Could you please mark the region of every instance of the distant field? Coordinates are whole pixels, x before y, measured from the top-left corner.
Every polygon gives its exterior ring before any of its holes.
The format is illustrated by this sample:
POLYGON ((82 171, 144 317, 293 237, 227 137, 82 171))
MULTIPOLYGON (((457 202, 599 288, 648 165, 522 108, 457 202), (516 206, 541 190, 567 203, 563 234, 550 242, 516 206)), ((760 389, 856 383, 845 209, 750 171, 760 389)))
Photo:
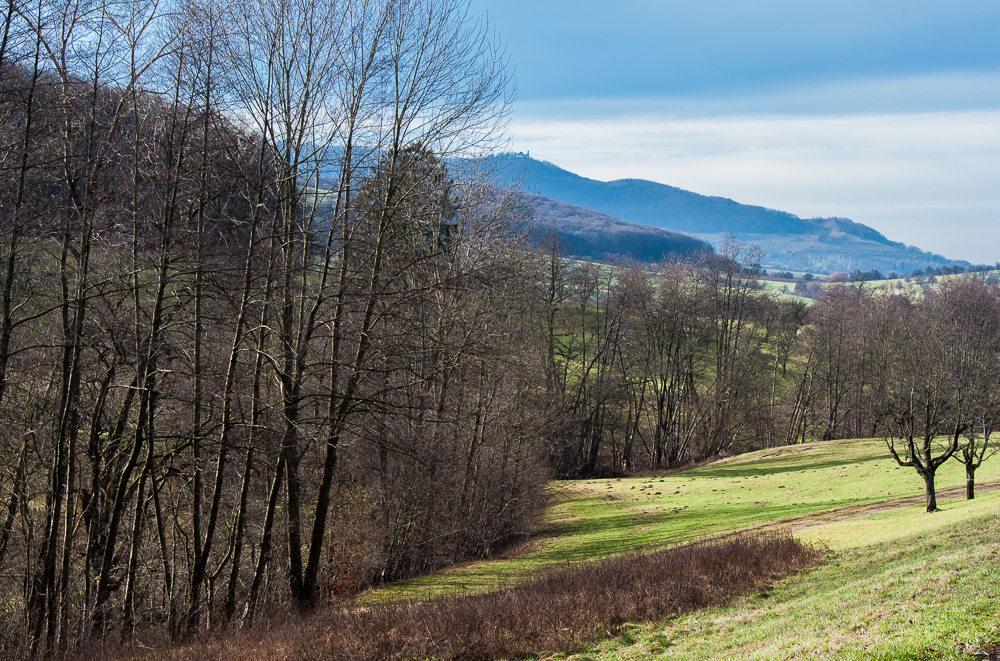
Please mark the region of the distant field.
MULTIPOLYGON (((961 279, 967 279, 973 277, 987 278, 1000 276, 1000 271, 986 271, 974 274, 970 273, 900 278, 865 282, 863 285, 866 291, 889 290, 900 293, 906 292, 920 300, 925 290, 934 288, 950 280, 961 279)), ((775 279, 771 276, 767 276, 760 281, 765 290, 784 300, 800 301, 810 305, 815 304, 815 299, 794 294, 795 282, 783 279, 775 279)), ((854 287, 860 286, 860 282, 827 283, 824 276, 816 276, 815 282, 821 282, 823 287, 842 285, 854 287)), ((802 277, 802 272, 792 273, 797 277, 802 277)))
POLYGON ((787 280, 779 280, 761 279, 761 285, 770 293, 774 294, 782 299, 788 300, 801 301, 809 305, 815 302, 814 299, 794 294, 795 283, 787 280))
MULTIPOLYGON (((629 549, 671 546, 745 530, 775 527, 797 528, 806 539, 823 540, 833 549, 846 549, 877 542, 891 542, 916 531, 914 525, 934 525, 967 515, 969 507, 964 499, 963 466, 951 461, 938 471, 939 504, 945 511, 931 515, 923 514, 923 483, 913 470, 898 467, 889 457, 881 439, 818 442, 746 454, 685 471, 639 477, 555 482, 551 488, 553 505, 537 539, 513 557, 462 565, 437 575, 381 589, 368 596, 365 601, 427 598, 455 592, 478 592, 561 563, 609 556, 629 549), (897 510, 865 512, 879 503, 903 506, 897 510), (960 495, 946 495, 948 488, 958 489, 960 495), (902 521, 908 518, 899 526, 884 521, 902 521)), ((998 509, 998 493, 986 493, 987 483, 1000 483, 1000 459, 994 458, 979 470, 980 495, 973 505, 993 502, 993 512, 998 509)))
MULTIPOLYGON (((982 272, 931 276, 909 277, 865 282, 864 286, 869 289, 893 289, 899 291, 909 291, 920 293, 926 287, 932 287, 953 280, 968 279, 973 277, 982 278, 996 277, 1000 276, 1000 271, 992 270, 982 272)), ((858 282, 848 282, 843 284, 856 286, 858 282)))

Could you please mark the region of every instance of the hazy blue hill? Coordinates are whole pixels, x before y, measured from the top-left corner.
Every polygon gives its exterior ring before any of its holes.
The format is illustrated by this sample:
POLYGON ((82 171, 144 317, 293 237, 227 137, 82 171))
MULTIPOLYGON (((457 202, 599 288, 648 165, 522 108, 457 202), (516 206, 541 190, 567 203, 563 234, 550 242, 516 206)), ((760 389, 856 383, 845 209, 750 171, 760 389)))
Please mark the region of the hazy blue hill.
POLYGON ((692 237, 659 228, 626 222, 587 208, 541 197, 535 197, 536 224, 540 233, 553 226, 567 255, 601 261, 614 256, 627 256, 642 262, 657 261, 670 254, 689 254, 713 249, 708 243, 692 237))
POLYGON ((528 192, 582 206, 631 222, 660 227, 680 232, 719 233, 732 231, 735 224, 747 232, 776 231, 786 234, 803 234, 812 231, 809 223, 792 214, 756 206, 744 205, 726 198, 705 196, 674 187, 640 179, 630 179, 602 182, 579 176, 550 163, 519 155, 508 155, 499 158, 510 159, 510 166, 523 173, 523 189, 528 192))
POLYGON ((524 191, 581 207, 585 207, 620 220, 684 233, 714 243, 731 234, 742 240, 759 244, 765 250, 765 265, 786 269, 825 272, 876 268, 885 271, 907 272, 930 265, 967 264, 960 260, 952 260, 891 240, 872 228, 845 218, 822 218, 804 219, 789 213, 763 207, 742 204, 726 198, 706 196, 650 181, 631 179, 603 182, 582 177, 548 162, 536 160, 522 154, 506 154, 493 157, 495 167, 520 180, 524 191))

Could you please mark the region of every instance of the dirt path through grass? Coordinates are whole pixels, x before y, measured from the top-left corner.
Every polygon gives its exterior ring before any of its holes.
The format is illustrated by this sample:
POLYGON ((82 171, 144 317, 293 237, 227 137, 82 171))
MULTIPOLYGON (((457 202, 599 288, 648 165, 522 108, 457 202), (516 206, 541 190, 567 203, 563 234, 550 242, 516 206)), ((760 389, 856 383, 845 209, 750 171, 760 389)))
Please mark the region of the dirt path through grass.
MULTIPOLYGON (((913 506, 925 505, 925 495, 896 498, 878 502, 845 507, 751 527, 743 530, 736 534, 768 532, 787 532, 794 533, 831 523, 860 518, 913 506)), ((957 497, 965 498, 965 486, 937 490, 937 496, 940 502, 957 497)), ((976 494, 988 493, 1000 490, 1000 482, 992 482, 976 486, 976 494)), ((733 535, 725 535, 720 537, 728 538, 733 535)))

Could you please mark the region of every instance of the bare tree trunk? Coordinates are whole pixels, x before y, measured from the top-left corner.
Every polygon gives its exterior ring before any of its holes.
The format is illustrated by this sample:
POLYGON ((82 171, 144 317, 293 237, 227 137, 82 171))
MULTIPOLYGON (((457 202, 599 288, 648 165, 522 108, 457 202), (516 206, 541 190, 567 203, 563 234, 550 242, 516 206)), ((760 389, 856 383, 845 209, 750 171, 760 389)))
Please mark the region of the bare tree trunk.
POLYGON ((926 506, 926 513, 934 512, 938 510, 936 502, 935 475, 933 471, 925 471, 922 476, 925 484, 926 506))
POLYGON ((262 532, 258 561, 247 599, 247 605, 243 620, 243 627, 251 628, 254 623, 260 590, 266 570, 271 558, 274 519, 278 504, 284 470, 284 458, 282 454, 278 460, 270 489, 262 532))
POLYGON ((14 472, 14 476, 11 486, 11 490, 3 526, 0 530, 0 567, 2 567, 7 552, 10 539, 13 532, 15 518, 19 503, 23 501, 25 497, 24 491, 26 474, 27 436, 25 436, 18 454, 18 462, 14 472))

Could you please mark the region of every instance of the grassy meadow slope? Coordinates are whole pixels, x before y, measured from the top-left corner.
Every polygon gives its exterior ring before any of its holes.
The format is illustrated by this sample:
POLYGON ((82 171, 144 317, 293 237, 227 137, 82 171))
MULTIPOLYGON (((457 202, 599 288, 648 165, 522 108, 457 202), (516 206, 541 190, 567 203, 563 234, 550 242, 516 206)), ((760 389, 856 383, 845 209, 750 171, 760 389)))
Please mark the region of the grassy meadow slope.
POLYGON ((806 538, 830 540, 832 549, 822 565, 779 582, 768 591, 752 595, 731 606, 707 609, 663 622, 632 626, 628 631, 573 655, 546 655, 544 659, 574 659, 578 661, 637 661, 641 659, 711 659, 727 661, 821 659, 898 661, 944 659, 1000 659, 1000 518, 997 514, 1000 495, 994 492, 981 499, 948 503, 946 512, 927 516, 914 507, 866 515, 849 523, 830 524, 802 534, 806 538))
POLYGON ((984 463, 977 499, 965 501, 963 466, 951 461, 938 472, 940 513, 923 512, 922 483, 912 469, 899 468, 887 457, 880 439, 819 442, 764 451, 664 475, 558 483, 552 487, 554 504, 542 536, 527 553, 512 559, 471 564, 440 575, 382 591, 379 596, 417 598, 457 591, 476 591, 546 566, 610 555, 627 549, 679 544, 742 530, 784 529, 829 549, 827 560, 819 567, 777 583, 770 591, 750 596, 731 606, 704 610, 662 622, 632 626, 580 653, 545 655, 545 659, 605 660, 678 659, 942 659, 1000 658, 1000 645, 1000 460, 984 463))
MULTIPOLYGON (((950 461, 938 471, 939 514, 917 516, 923 509, 923 482, 912 469, 898 467, 888 455, 881 439, 817 442, 766 450, 730 458, 686 470, 635 477, 554 482, 551 488, 552 506, 537 538, 511 557, 465 564, 440 574, 383 588, 368 596, 366 601, 427 598, 454 592, 481 591, 561 563, 600 558, 633 549, 676 545, 753 529, 787 528, 814 539, 826 539, 833 549, 893 539, 912 530, 897 531, 893 525, 878 525, 861 535, 846 531, 834 538, 823 538, 824 530, 841 530, 845 520, 868 514, 868 508, 898 506, 887 510, 893 518, 911 512, 917 521, 944 521, 954 508, 964 508, 964 467, 950 461)), ((977 476, 980 487, 976 505, 1000 499, 1000 493, 986 490, 1000 482, 1000 457, 984 463, 977 476)))

